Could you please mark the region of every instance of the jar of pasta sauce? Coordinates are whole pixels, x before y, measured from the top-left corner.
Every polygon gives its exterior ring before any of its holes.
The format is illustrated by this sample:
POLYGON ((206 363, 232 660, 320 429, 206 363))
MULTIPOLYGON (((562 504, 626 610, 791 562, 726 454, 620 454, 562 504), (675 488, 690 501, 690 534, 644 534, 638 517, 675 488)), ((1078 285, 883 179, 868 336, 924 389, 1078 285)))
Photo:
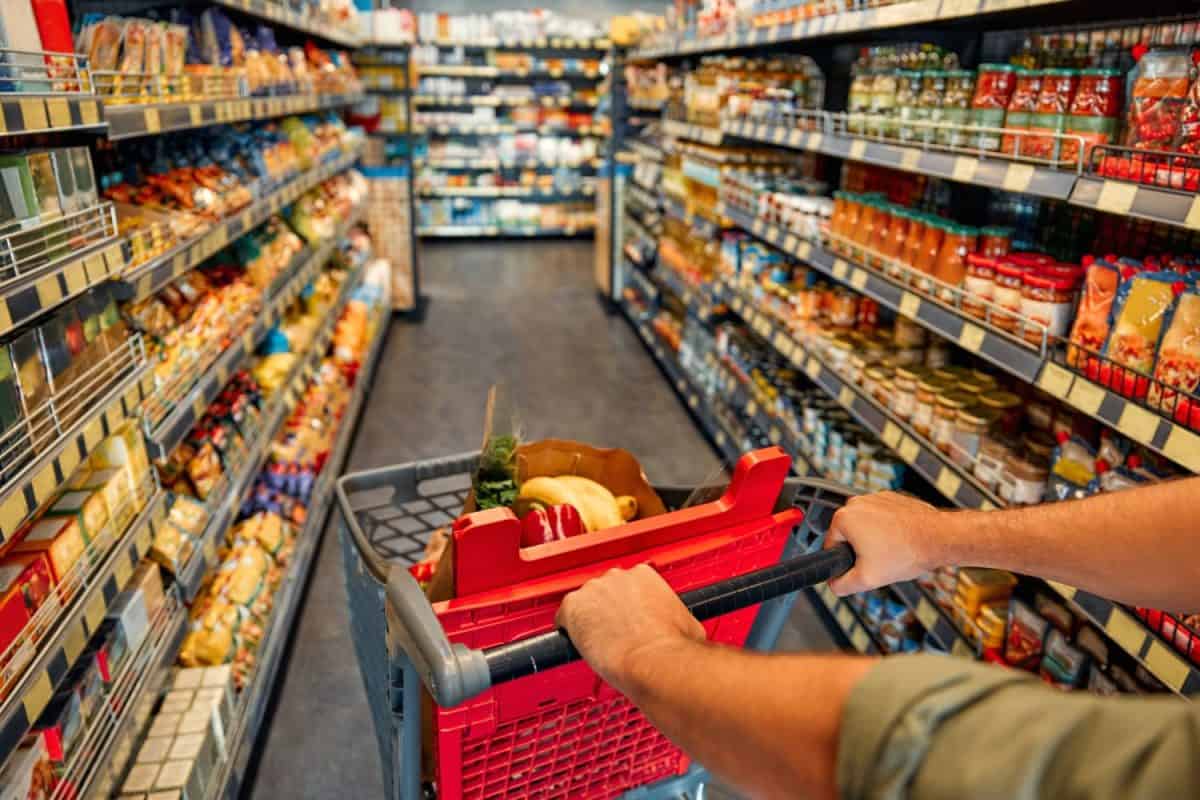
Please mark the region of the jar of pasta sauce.
POLYGON ((1030 270, 1022 275, 1022 287, 1021 314, 1028 322, 1024 326, 1023 336, 1029 343, 1040 346, 1045 341, 1045 337, 1060 338, 1065 335, 1073 316, 1078 285, 1078 281, 1072 277, 1060 277, 1030 270))
POLYGON ((892 277, 898 277, 903 273, 897 266, 902 260, 904 248, 912 218, 912 214, 909 210, 900 206, 892 206, 891 211, 891 219, 886 239, 880 249, 883 257, 883 268, 886 274, 892 277))
POLYGON ((882 267, 884 254, 889 242, 890 229, 893 222, 893 206, 885 201, 880 201, 876 207, 875 226, 870 241, 866 243, 870 250, 866 263, 878 269, 882 267))
POLYGON ((948 126, 935 129, 935 139, 939 144, 951 147, 960 148, 967 146, 968 142, 967 122, 974 89, 975 75, 969 70, 952 70, 947 72, 946 90, 940 110, 933 115, 932 120, 948 126))
POLYGON ((1021 150, 1022 155, 1054 163, 1061 159, 1061 139, 1055 135, 1065 131, 1068 113, 1076 91, 1080 77, 1077 69, 1044 69, 1042 86, 1029 123, 1030 135, 1024 138, 1021 150))
POLYGON ((962 284, 966 274, 968 255, 975 251, 978 238, 978 228, 950 223, 945 226, 945 231, 934 268, 934 276, 940 283, 937 287, 937 296, 945 302, 952 303, 959 294, 957 290, 962 284))
POLYGON ((1022 141, 1028 137, 1023 133, 1029 130, 1032 116, 1041 90, 1043 77, 1041 71, 1017 67, 1015 77, 1015 85, 1005 114, 1004 127, 1006 131, 1001 138, 1001 152, 1007 155, 1019 155, 1022 151, 1022 141))
POLYGON ((974 398, 969 394, 952 389, 937 396, 933 414, 933 423, 930 437, 939 450, 948 455, 952 455, 955 428, 955 424, 959 413, 970 405, 974 398))
POLYGON ((906 239, 901 257, 903 264, 911 270, 916 268, 916 264, 919 260, 928 222, 928 216, 918 211, 911 211, 906 239))
POLYGON ((848 232, 850 237, 858 247, 852 248, 851 253, 857 260, 863 260, 862 248, 870 245, 874 234, 879 204, 877 198, 870 196, 862 198, 858 223, 855 229, 848 232))
POLYGON ((916 399, 916 391, 919 374, 918 369, 911 366, 903 365, 896 368, 893 377, 893 393, 888 405, 891 411, 901 419, 907 421, 912 417, 914 411, 916 399))
POLYGON ((992 302, 995 286, 996 262, 993 258, 977 253, 968 254, 966 273, 963 281, 964 295, 962 302, 963 311, 977 318, 984 319, 987 314, 987 304, 992 302))
POLYGON ((985 256, 997 259, 1010 253, 1013 230, 1007 227, 999 226, 989 226, 982 228, 979 252, 985 256))
MULTIPOLYGON (((980 129, 1003 129, 1006 110, 1015 86, 1016 67, 1005 64, 986 63, 979 66, 968 118, 970 126, 980 129)), ((969 145, 990 152, 999 151, 1001 144, 1001 135, 994 130, 980 130, 973 135, 969 145)))
POLYGON ((1084 69, 1080 76, 1078 88, 1071 104, 1064 132, 1071 135, 1063 140, 1061 157, 1064 162, 1075 164, 1082 158, 1086 161, 1090 160, 1091 151, 1095 146, 1114 142, 1118 135, 1122 105, 1122 79, 1120 70, 1106 68, 1084 69), (1080 141, 1074 137, 1082 138, 1082 152, 1080 141))
POLYGON ((1028 270, 1012 261, 1002 260, 997 263, 995 271, 995 285, 993 293, 993 304, 1003 311, 993 311, 991 322, 998 327, 1009 332, 1016 332, 1023 298, 1023 277, 1028 270))
MULTIPOLYGON (((920 249, 917 255, 917 261, 913 264, 914 270, 929 276, 934 276, 939 253, 947 233, 948 223, 942 219, 931 215, 926 218, 925 230, 920 249)), ((932 293, 933 286, 932 281, 915 275, 914 286, 923 292, 932 293)))

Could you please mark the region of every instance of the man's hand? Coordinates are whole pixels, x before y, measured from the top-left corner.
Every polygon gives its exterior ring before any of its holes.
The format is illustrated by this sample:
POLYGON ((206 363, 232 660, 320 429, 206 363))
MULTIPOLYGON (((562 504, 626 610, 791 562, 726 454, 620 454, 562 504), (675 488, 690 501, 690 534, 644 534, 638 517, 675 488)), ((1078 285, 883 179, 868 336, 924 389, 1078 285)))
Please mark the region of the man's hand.
POLYGON ((829 583, 830 588, 840 597, 911 579, 923 572, 938 566, 938 537, 953 514, 940 511, 928 503, 892 491, 852 497, 834 514, 825 543, 826 548, 844 540, 851 544, 856 554, 856 563, 853 569, 829 583))
POLYGON ((599 675, 624 694, 629 695, 636 665, 652 651, 687 641, 704 641, 706 636, 703 626, 692 616, 663 578, 649 565, 641 564, 628 571, 613 569, 565 597, 556 618, 557 625, 566 630, 582 656, 599 675))

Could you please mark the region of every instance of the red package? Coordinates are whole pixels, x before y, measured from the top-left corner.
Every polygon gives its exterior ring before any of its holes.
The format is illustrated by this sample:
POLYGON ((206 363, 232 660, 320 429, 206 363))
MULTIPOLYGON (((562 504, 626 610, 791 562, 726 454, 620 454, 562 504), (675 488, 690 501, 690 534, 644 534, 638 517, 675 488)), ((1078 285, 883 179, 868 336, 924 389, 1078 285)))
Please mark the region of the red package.
POLYGON ((567 504, 561 504, 531 511, 522 518, 521 548, 528 547, 568 538, 582 534, 586 530, 581 516, 574 506, 567 504))

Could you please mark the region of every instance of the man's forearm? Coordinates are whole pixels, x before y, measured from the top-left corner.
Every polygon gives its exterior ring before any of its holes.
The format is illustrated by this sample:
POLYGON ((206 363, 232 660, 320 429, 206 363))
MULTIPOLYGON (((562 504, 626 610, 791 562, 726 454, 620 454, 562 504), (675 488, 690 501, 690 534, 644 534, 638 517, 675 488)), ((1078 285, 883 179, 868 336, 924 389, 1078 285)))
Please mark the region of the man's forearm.
POLYGON ((698 761, 753 798, 836 798, 836 754, 843 709, 851 690, 877 660, 846 656, 767 656, 713 644, 680 639, 652 646, 633 661, 625 688, 631 700, 647 715, 651 722, 698 761))
POLYGON ((1075 501, 994 512, 959 512, 944 515, 944 527, 931 533, 934 550, 931 558, 936 564, 995 567, 1052 579, 1126 603, 1184 610, 1200 608, 1200 559, 1196 559, 1196 546, 1200 539, 1200 478, 1192 478, 1075 501))

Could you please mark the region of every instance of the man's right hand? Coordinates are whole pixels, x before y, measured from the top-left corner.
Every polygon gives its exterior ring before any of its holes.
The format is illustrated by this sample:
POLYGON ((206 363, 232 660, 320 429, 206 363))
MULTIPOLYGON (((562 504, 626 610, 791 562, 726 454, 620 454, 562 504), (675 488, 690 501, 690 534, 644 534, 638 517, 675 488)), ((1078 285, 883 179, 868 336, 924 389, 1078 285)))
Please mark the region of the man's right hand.
POLYGON ((937 542, 951 515, 915 498, 893 492, 851 497, 833 517, 825 543, 827 548, 841 541, 848 541, 856 552, 856 562, 853 569, 829 583, 830 588, 840 597, 907 580, 940 565, 937 542))

